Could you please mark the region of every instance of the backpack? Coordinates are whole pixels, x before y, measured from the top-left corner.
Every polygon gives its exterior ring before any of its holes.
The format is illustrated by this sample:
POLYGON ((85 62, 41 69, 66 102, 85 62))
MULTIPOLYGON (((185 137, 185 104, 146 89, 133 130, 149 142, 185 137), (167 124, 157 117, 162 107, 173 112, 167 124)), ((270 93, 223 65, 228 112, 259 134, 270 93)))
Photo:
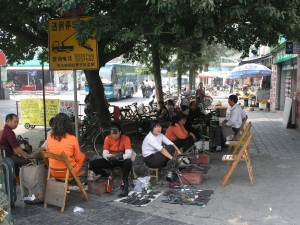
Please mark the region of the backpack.
POLYGON ((44 202, 46 186, 46 172, 45 165, 37 165, 29 164, 20 168, 20 183, 21 197, 24 198, 24 202, 33 204, 40 203, 44 202), (27 197, 32 197, 33 196, 31 195, 35 195, 35 199, 31 199, 27 197))

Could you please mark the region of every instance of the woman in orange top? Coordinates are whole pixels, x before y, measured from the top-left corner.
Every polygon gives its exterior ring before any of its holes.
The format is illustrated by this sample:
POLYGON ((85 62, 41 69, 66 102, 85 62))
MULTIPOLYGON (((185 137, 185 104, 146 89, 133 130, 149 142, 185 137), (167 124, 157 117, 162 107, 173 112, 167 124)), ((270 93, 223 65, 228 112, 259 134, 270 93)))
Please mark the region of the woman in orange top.
POLYGON ((179 148, 183 147, 183 152, 187 151, 194 143, 196 139, 195 135, 192 133, 188 133, 184 127, 184 125, 186 121, 186 115, 181 112, 180 111, 177 115, 173 116, 171 125, 170 125, 166 131, 165 136, 171 141, 179 148))
MULTIPOLYGON (((47 138, 47 142, 46 151, 57 154, 65 153, 71 165, 76 173, 79 171, 85 159, 85 154, 81 152, 79 144, 77 139, 72 133, 72 129, 70 119, 67 115, 63 113, 58 113, 55 117, 53 121, 52 132, 47 138)), ((64 162, 52 159, 49 159, 49 164, 51 175, 54 177, 65 177, 67 165, 64 162)))
POLYGON ((89 163, 89 170, 92 170, 96 175, 100 174, 102 178, 103 177, 107 178, 109 176, 104 169, 108 168, 112 168, 118 166, 122 168, 123 186, 122 184, 123 189, 121 193, 117 197, 124 197, 128 195, 128 177, 132 167, 131 155, 132 153, 131 142, 128 136, 121 133, 121 127, 118 123, 113 123, 110 127, 110 134, 105 138, 103 148, 103 158, 94 160, 89 163))

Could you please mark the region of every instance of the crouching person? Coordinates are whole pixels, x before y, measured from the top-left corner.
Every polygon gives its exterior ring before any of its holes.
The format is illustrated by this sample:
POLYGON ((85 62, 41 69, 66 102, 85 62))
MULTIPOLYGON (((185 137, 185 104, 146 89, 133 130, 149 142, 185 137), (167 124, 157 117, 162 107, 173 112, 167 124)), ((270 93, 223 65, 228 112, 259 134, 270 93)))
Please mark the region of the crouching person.
POLYGON ((124 197, 128 195, 128 177, 132 167, 131 155, 132 153, 131 142, 128 136, 122 134, 120 125, 114 122, 110 127, 110 134, 105 138, 103 148, 103 158, 94 160, 89 163, 89 170, 92 170, 96 175, 100 174, 102 178, 103 177, 109 177, 109 176, 104 169, 112 168, 116 166, 121 167, 123 174, 122 173, 123 181, 123 188, 122 192, 117 197, 124 197))

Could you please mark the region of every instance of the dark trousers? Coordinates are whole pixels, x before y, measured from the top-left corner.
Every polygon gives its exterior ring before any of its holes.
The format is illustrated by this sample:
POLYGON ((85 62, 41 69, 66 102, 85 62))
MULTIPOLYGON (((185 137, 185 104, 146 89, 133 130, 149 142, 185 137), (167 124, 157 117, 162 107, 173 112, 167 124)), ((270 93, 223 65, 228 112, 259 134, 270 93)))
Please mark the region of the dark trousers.
MULTIPOLYGON (((222 131, 222 127, 217 127, 214 134, 213 143, 218 146, 222 146, 225 141, 223 135, 222 131)), ((232 129, 235 135, 238 131, 238 128, 236 128, 232 127, 232 129)))
POLYGON ((185 152, 194 144, 194 140, 192 136, 190 135, 188 135, 188 137, 184 139, 178 139, 172 142, 179 148, 183 148, 183 152, 185 152))
POLYGON ((26 159, 22 157, 15 154, 13 154, 6 157, 11 158, 14 163, 15 169, 15 175, 18 176, 19 176, 19 172, 21 167, 26 165, 29 164, 29 161, 26 159))
POLYGON ((89 163, 89 170, 92 170, 96 175, 100 174, 103 177, 107 177, 109 176, 104 169, 108 169, 113 168, 116 166, 120 167, 122 169, 123 175, 122 173, 123 178, 123 182, 128 181, 128 177, 132 167, 132 163, 131 159, 126 159, 123 161, 119 161, 113 165, 110 162, 103 158, 99 159, 97 159, 90 162, 89 163))
MULTIPOLYGON (((170 159, 165 156, 160 152, 155 152, 157 153, 148 156, 144 158, 145 162, 146 165, 151 168, 156 168, 165 167, 170 159)), ((173 156, 175 152, 175 149, 173 145, 168 145, 164 147, 166 148, 165 149, 173 156)))

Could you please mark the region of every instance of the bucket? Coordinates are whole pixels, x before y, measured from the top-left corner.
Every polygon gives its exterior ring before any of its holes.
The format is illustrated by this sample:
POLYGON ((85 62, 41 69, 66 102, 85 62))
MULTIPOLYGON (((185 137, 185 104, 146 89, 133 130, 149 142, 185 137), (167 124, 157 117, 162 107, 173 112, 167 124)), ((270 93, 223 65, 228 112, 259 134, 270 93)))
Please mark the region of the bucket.
POLYGON ((199 141, 194 143, 195 146, 197 150, 198 150, 202 149, 203 141, 201 140, 199 141))
POLYGON ((210 150, 210 141, 204 141, 204 150, 210 150))

